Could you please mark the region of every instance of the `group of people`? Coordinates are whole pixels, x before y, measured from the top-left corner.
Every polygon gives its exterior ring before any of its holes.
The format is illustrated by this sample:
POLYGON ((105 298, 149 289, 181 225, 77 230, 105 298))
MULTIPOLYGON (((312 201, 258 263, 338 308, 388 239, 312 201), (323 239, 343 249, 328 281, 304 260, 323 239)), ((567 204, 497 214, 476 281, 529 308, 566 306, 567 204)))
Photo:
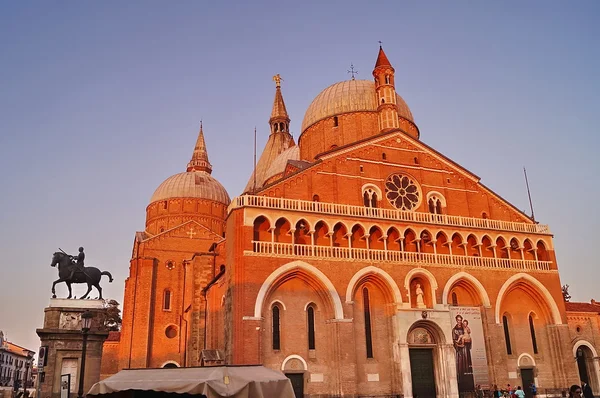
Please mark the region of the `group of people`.
MULTIPOLYGON (((493 385, 493 398, 525 398, 526 394, 522 387, 518 385, 515 390, 509 383, 505 390, 499 389, 497 385, 493 385)), ((581 386, 577 385, 572 385, 569 390, 569 398, 595 398, 591 388, 587 382, 582 381, 581 386)), ((534 383, 530 383, 529 388, 532 397, 537 397, 537 388, 534 383)), ((479 394, 481 390, 479 384, 477 387, 478 398, 483 397, 483 393, 479 394)))
POLYGON ((588 383, 582 380, 581 385, 582 386, 576 385, 572 385, 569 390, 569 397, 572 398, 594 398, 594 395, 591 388, 588 383))
MULTIPOLYGON (((525 398, 526 395, 525 392, 521 386, 517 386, 516 389, 507 384, 506 390, 499 389, 497 385, 493 385, 493 398, 525 398)), ((531 394, 535 397, 537 394, 537 387, 532 382, 529 387, 531 394)))

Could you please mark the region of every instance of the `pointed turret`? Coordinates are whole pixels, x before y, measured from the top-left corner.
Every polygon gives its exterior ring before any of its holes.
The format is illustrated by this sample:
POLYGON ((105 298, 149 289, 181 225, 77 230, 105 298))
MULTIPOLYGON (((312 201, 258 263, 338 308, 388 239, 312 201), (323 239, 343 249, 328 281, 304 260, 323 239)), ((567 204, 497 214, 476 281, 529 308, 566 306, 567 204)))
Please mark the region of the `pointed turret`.
POLYGON ((375 68, 382 67, 388 67, 392 69, 393 71, 393 68, 384 51, 381 45, 380 46, 379 51, 377 59, 375 66, 375 68))
POLYGON ((290 119, 287 112, 281 91, 281 78, 279 74, 278 74, 273 77, 273 79, 276 83, 276 90, 271 116, 269 122, 271 129, 271 135, 278 132, 282 132, 286 133, 289 132, 289 127, 290 119))
POLYGON ((209 174, 212 172, 212 166, 209 161, 207 151, 206 145, 203 132, 202 122, 200 122, 200 129, 192 157, 190 161, 187 166, 187 171, 203 171, 209 174))
POLYGON ((379 122, 380 132, 388 131, 399 128, 399 118, 397 104, 397 100, 395 88, 395 71, 382 48, 380 44, 379 52, 376 63, 373 71, 373 75, 375 79, 375 87, 378 103, 379 122))
POLYGON ((270 130, 270 135, 264 148, 256 165, 256 169, 252 174, 245 188, 244 192, 253 192, 261 189, 265 181, 269 176, 265 175, 275 159, 284 151, 296 145, 289 131, 290 119, 287 112, 281 91, 281 76, 278 74, 272 77, 276 84, 276 91, 271 116, 269 120, 270 130))

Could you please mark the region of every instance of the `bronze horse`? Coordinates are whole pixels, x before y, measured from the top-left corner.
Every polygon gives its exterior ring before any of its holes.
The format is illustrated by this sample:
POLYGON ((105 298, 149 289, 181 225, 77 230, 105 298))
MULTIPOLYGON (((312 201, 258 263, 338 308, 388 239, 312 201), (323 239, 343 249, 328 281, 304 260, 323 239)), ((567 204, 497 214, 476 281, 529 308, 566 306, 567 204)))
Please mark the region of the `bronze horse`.
POLYGON ((84 267, 84 272, 75 272, 73 278, 69 279, 72 270, 75 266, 72 262, 72 257, 62 252, 55 252, 53 256, 51 266, 55 267, 58 263, 59 279, 53 282, 52 288, 53 298, 56 298, 55 289, 55 285, 58 283, 65 282, 68 288, 69 294, 67 298, 70 299, 72 296, 71 284, 76 283, 87 283, 89 289, 80 299, 85 299, 90 292, 93 285, 98 290, 100 299, 102 299, 102 289, 99 284, 103 274, 109 277, 109 282, 113 281, 112 275, 107 271, 101 271, 94 267, 84 267))

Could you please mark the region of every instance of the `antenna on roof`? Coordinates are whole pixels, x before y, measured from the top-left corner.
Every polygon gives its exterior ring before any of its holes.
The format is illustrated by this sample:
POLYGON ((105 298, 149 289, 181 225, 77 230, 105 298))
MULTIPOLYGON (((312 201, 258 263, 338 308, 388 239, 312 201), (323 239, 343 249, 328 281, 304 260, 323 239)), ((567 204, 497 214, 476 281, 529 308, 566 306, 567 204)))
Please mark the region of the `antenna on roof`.
POLYGON ((256 159, 257 147, 256 141, 257 143, 257 134, 256 127, 255 125, 254 132, 254 162, 253 181, 253 187, 252 194, 255 194, 256 190, 256 171, 257 163, 256 159))
POLYGON ((535 218, 533 206, 531 197, 530 190, 529 186, 528 179, 525 167, 523 168, 524 172, 525 179, 527 190, 528 196, 531 212, 531 218, 535 223, 535 218))

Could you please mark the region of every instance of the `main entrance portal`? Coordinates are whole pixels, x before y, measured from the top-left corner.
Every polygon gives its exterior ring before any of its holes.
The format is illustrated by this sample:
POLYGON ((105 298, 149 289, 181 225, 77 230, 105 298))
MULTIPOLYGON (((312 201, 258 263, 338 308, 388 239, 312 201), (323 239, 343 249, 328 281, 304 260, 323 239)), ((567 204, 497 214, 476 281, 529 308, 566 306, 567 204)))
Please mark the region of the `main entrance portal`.
POLYGON ((434 374, 433 349, 427 348, 409 348, 409 354, 411 367, 412 383, 413 398, 431 398, 436 397, 436 390, 434 374))

